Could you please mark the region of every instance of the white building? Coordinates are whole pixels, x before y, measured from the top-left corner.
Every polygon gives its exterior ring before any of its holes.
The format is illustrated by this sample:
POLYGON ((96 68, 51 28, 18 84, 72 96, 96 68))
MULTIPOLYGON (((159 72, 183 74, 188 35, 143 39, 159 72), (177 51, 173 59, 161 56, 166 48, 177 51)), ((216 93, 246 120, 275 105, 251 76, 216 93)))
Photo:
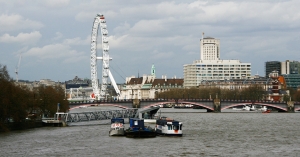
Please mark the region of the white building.
POLYGON ((238 60, 220 60, 220 40, 210 37, 202 38, 200 41, 200 60, 193 61, 193 64, 188 64, 184 65, 184 87, 193 87, 198 86, 204 81, 220 80, 241 79, 251 79, 251 63, 242 63, 238 60))
POLYGON ((155 69, 154 64, 151 69, 151 75, 143 75, 143 77, 137 77, 133 76, 129 77, 126 78, 126 82, 121 89, 121 93, 119 99, 153 99, 157 97, 155 96, 159 96, 159 93, 162 92, 167 91, 171 89, 178 88, 183 88, 183 79, 177 79, 176 77, 168 79, 166 78, 168 77, 164 76, 163 75, 161 79, 155 77, 155 69))
POLYGON ((300 62, 298 61, 294 61, 286 60, 285 62, 281 62, 281 73, 279 74, 300 74, 300 62))

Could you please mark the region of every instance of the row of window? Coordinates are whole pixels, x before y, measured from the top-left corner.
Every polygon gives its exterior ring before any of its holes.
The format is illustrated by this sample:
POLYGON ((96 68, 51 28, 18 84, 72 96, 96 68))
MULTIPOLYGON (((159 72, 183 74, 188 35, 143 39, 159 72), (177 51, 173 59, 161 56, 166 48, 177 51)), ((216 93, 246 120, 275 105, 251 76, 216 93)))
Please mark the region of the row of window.
POLYGON ((241 74, 243 75, 239 74, 197 74, 197 76, 246 76, 246 74, 241 74))
POLYGON ((197 70, 250 70, 250 68, 197 68, 197 70))
POLYGON ((196 67, 251 67, 251 65, 196 65, 196 67))
MULTIPOLYGON (((196 71, 196 73, 205 73, 203 74, 208 73, 247 73, 247 71, 200 71, 196 71)), ((248 71, 249 73, 250 71, 251 70, 248 71)))

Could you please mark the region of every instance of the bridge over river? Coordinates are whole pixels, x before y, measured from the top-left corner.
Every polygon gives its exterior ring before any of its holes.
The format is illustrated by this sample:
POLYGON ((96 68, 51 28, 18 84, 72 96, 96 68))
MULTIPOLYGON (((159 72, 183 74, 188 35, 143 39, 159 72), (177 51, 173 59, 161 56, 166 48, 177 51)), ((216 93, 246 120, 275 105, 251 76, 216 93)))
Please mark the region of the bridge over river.
POLYGON ((283 101, 269 101, 247 100, 238 100, 218 99, 133 99, 129 100, 106 100, 84 101, 69 102, 70 110, 75 108, 91 106, 113 106, 122 108, 126 109, 131 108, 147 108, 153 106, 170 105, 172 106, 182 104, 190 104, 197 108, 203 109, 207 109, 207 112, 222 112, 222 110, 245 105, 254 105, 265 106, 270 109, 275 110, 279 112, 291 112, 300 111, 300 102, 288 101, 287 102, 283 101))

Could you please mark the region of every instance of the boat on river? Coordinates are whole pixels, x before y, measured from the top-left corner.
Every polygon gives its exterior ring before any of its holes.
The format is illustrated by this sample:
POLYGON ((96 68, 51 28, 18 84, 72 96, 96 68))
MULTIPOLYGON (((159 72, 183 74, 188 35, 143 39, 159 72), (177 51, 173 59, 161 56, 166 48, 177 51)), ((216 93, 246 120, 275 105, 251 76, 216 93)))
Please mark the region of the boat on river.
POLYGON ((181 136, 183 135, 182 128, 182 122, 177 121, 173 119, 165 117, 161 117, 160 119, 156 121, 156 127, 155 129, 157 134, 161 135, 170 136, 181 136))
POLYGON ((130 126, 129 128, 125 130, 125 135, 126 137, 135 138, 145 138, 156 137, 156 133, 154 129, 149 126, 145 127, 144 124, 144 119, 134 118, 130 118, 129 120, 130 126))
POLYGON ((109 132, 109 136, 123 136, 125 135, 124 126, 124 119, 122 118, 115 118, 111 119, 111 127, 109 132))
POLYGON ((258 111, 260 111, 264 112, 268 110, 269 109, 265 106, 260 107, 262 108, 258 108, 258 111))
POLYGON ((244 105, 242 109, 242 110, 246 111, 250 111, 250 106, 246 105, 244 105))
POLYGON ((267 109, 268 110, 261 112, 264 113, 271 113, 271 110, 267 109))
POLYGON ((251 105, 250 110, 251 111, 257 111, 256 105, 251 105))

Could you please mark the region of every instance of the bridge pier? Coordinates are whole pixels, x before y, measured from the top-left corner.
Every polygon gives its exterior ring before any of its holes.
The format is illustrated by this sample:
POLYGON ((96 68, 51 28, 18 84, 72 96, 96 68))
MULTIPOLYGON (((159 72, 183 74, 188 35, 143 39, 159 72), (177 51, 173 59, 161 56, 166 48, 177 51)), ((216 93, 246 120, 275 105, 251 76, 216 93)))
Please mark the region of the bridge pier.
POLYGON ((287 101, 287 112, 291 113, 295 112, 294 101, 287 101))
POLYGON ((140 108, 140 100, 138 99, 133 99, 132 104, 132 108, 140 108))
POLYGON ((213 105, 215 114, 217 111, 217 113, 221 112, 221 103, 219 98, 217 98, 213 100, 213 105))

